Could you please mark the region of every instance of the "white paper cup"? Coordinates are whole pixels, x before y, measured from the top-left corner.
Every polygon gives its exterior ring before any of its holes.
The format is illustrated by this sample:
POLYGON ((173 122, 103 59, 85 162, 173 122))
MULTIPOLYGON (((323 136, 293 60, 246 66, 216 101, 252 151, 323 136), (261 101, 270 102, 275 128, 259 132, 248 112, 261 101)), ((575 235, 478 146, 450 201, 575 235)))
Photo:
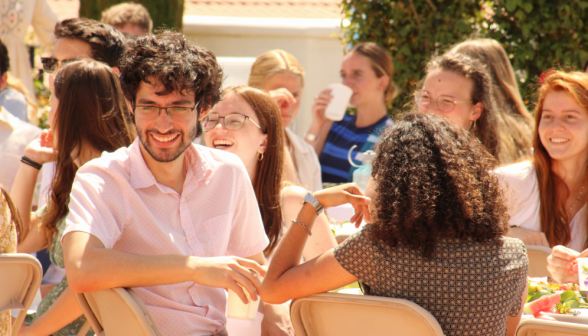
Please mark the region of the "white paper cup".
POLYGON ((227 316, 230 318, 246 320, 255 320, 259 305, 260 301, 258 296, 258 301, 254 301, 251 299, 248 291, 244 289, 244 291, 249 301, 249 304, 244 304, 238 295, 233 291, 229 289, 228 292, 228 303, 227 316))
POLYGON ((335 83, 328 86, 331 90, 332 99, 325 111, 325 117, 331 120, 335 121, 339 121, 343 119, 351 97, 353 93, 353 90, 347 86, 339 83, 335 83))
POLYGON ((580 288, 580 290, 588 290, 588 258, 577 258, 578 270, 579 281, 578 281, 580 288))

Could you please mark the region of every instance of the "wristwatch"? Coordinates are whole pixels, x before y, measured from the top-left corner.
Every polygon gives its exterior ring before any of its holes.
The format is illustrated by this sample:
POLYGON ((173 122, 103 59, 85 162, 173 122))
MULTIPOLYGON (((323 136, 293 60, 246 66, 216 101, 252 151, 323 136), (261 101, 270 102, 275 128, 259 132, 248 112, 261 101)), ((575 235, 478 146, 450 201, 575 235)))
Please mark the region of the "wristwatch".
POLYGON ((323 207, 320 203, 314 196, 312 193, 308 192, 302 201, 301 204, 308 203, 314 207, 318 215, 320 216, 323 212, 324 211, 323 207))

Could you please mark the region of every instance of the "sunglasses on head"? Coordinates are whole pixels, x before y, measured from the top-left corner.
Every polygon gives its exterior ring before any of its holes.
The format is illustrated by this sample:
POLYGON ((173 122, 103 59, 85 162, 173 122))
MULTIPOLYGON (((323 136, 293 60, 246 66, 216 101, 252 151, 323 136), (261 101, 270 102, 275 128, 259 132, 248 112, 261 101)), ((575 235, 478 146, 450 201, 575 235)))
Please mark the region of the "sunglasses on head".
POLYGON ((74 59, 58 60, 56 58, 50 57, 43 57, 41 59, 43 66, 43 70, 47 73, 52 73, 59 68, 60 68, 72 62, 78 61, 78 59, 74 59))

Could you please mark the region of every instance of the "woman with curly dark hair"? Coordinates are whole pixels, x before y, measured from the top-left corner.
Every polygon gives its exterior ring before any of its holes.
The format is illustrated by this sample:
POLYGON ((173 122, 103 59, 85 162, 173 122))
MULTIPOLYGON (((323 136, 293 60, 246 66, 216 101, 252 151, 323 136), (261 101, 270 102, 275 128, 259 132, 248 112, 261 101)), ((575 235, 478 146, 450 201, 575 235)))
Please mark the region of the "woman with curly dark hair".
POLYGON ((361 280, 366 294, 406 299, 421 305, 435 316, 446 335, 463 335, 470 331, 486 335, 513 335, 520 319, 527 293, 525 289, 528 261, 524 245, 520 240, 502 236, 508 230, 505 200, 496 177, 491 173, 497 162, 478 141, 471 141, 468 133, 447 119, 425 114, 407 114, 384 134, 378 146, 371 179, 366 190, 371 202, 353 185, 345 185, 320 191, 308 196, 296 220, 280 243, 262 286, 261 297, 265 302, 276 303, 337 288, 361 280), (357 213, 350 221, 359 222, 365 216, 367 225, 339 246, 304 264, 297 266, 301 251, 317 215, 315 208, 336 206, 347 202, 353 203, 357 213), (467 318, 474 313, 478 319, 467 318))

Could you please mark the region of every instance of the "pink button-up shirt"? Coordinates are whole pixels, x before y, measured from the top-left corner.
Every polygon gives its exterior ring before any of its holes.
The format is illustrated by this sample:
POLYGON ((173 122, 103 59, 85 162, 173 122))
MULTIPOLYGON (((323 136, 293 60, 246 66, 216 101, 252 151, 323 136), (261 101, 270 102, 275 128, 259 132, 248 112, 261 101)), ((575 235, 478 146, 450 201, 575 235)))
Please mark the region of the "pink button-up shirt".
MULTIPOLYGON (((108 248, 135 254, 150 255, 186 255, 202 257, 234 256, 247 257, 261 252, 268 244, 254 192, 246 170, 239 158, 232 154, 200 146, 192 146, 185 152, 188 168, 182 194, 158 183, 145 163, 137 140, 128 148, 122 148, 113 153, 106 153, 79 169, 73 185, 65 234, 74 231, 82 231, 94 235, 108 248)), ((225 327, 226 290, 204 286, 191 282, 140 288, 134 288, 147 306, 163 335, 209 335, 225 327)))

